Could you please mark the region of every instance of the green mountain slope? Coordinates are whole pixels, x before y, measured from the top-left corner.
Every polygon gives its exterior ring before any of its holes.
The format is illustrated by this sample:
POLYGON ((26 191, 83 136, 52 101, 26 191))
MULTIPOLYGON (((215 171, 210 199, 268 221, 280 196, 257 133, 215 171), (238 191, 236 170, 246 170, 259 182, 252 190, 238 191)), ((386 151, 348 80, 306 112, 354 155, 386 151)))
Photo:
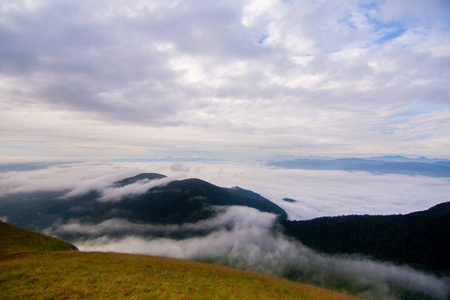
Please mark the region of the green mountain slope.
POLYGON ((0 257, 2 256, 20 252, 45 251, 60 251, 77 250, 76 247, 68 243, 55 238, 51 237, 14 226, 0 221, 0 257))
POLYGON ((280 221, 286 234, 297 239, 307 246, 326 253, 343 253, 348 254, 359 253, 371 256, 381 260, 391 261, 399 263, 406 263, 424 269, 429 269, 439 272, 450 272, 450 201, 433 207, 428 210, 404 215, 375 216, 365 215, 359 215, 332 217, 324 217, 306 221, 280 221))

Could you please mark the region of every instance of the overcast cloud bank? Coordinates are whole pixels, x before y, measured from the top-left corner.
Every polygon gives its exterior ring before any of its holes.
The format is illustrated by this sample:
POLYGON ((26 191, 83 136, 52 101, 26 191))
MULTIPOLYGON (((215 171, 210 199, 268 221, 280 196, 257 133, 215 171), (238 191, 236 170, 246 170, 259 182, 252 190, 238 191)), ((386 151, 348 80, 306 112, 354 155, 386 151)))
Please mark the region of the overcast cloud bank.
POLYGON ((449 69, 450 65, 449 2, 444 0, 349 1, 280 1, 159 1, 69 1, 43 0, 29 1, 5 0, 0 3, 0 126, 2 130, 0 157, 3 161, 27 159, 89 159, 96 158, 181 156, 198 157, 262 157, 275 154, 351 153, 379 153, 448 156, 450 134, 449 69))

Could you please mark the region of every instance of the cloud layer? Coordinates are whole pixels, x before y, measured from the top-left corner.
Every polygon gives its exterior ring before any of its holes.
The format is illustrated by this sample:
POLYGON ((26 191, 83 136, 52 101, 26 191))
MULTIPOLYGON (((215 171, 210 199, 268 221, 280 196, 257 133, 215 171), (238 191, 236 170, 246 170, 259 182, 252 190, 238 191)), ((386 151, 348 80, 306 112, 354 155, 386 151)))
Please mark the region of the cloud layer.
POLYGON ((346 1, 175 1, 70 1, 61 2, 53 0, 26 1, 6 0, 0 4, 0 124, 2 131, 0 154, 3 160, 28 157, 99 158, 179 155, 221 157, 262 156, 275 153, 392 153, 448 155, 450 132, 449 87, 450 47, 448 14, 450 7, 447 1, 346 1))
POLYGON ((199 178, 223 187, 239 186, 253 191, 274 202, 287 211, 290 219, 304 220, 322 216, 330 216, 356 214, 403 214, 426 209, 443 202, 449 201, 450 189, 449 178, 437 178, 389 174, 390 175, 376 175, 364 172, 297 170, 279 169, 258 164, 238 163, 161 162, 142 163, 64 164, 36 170, 17 172, 0 172, 0 196, 13 193, 41 191, 65 191, 66 196, 80 196, 91 190, 100 191, 103 200, 116 201, 128 194, 142 193, 152 186, 167 183, 171 180, 190 178, 199 178), (113 182, 145 172, 153 172, 167 175, 169 178, 147 182, 139 182, 118 189, 113 182), (285 202, 283 197, 298 200, 293 203, 285 202))

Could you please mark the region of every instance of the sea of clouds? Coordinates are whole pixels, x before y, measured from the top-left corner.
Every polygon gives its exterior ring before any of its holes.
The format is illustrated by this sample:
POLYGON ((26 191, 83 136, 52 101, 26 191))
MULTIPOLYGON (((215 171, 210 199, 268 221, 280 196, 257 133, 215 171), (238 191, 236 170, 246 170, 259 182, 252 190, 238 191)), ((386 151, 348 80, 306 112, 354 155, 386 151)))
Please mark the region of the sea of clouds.
POLYGON ((438 178, 392 174, 374 174, 367 172, 358 172, 285 169, 265 166, 259 163, 241 163, 167 162, 127 163, 89 163, 63 164, 35 170, 0 172, 0 196, 13 193, 43 191, 66 191, 65 197, 82 195, 91 190, 101 191, 103 201, 116 201, 125 195, 142 193, 153 186, 187 178, 199 178, 219 186, 228 187, 238 186, 258 193, 285 209, 292 220, 303 220, 317 217, 356 214, 375 214, 379 215, 396 214, 403 214, 427 209, 439 203, 450 201, 450 178, 438 178), (119 188, 113 183, 125 178, 136 175, 143 172, 159 173, 169 177, 156 181, 145 181, 119 188), (296 199, 294 203, 283 201, 283 198, 296 199))
MULTIPOLYGON (((145 163, 84 163, 55 165, 45 168, 26 171, 10 171, 0 173, 0 197, 7 194, 40 191, 66 191, 61 201, 67 197, 81 195, 94 189, 101 193, 100 201, 119 201, 126 195, 143 193, 153 186, 166 184, 172 180, 196 177, 224 187, 238 186, 256 192, 278 204, 288 212, 290 219, 308 219, 316 217, 350 214, 395 214, 423 210, 442 202, 448 201, 450 193, 450 179, 400 175, 376 175, 365 172, 291 170, 269 167, 256 163, 149 162, 145 163), (113 183, 142 172, 154 172, 169 176, 159 180, 138 182, 120 188, 113 183), (283 201, 285 197, 296 199, 294 203, 283 201)), ((169 225, 136 224, 129 220, 111 219, 98 224, 86 224, 73 220, 48 229, 46 233, 57 236, 64 233, 79 233, 89 237, 75 241, 76 246, 85 251, 106 251, 148 254, 219 263, 238 268, 292 278, 327 286, 342 282, 346 288, 368 298, 396 299, 399 291, 416 292, 443 299, 449 295, 449 278, 444 278, 413 269, 408 266, 399 266, 359 256, 334 256, 320 254, 285 236, 273 228, 276 216, 245 207, 230 207, 220 212, 216 217, 193 224, 169 225), (139 235, 143 232, 176 232, 189 230, 207 232, 206 235, 180 239, 174 239, 139 235), (123 230, 136 233, 112 239, 110 233, 123 230)))

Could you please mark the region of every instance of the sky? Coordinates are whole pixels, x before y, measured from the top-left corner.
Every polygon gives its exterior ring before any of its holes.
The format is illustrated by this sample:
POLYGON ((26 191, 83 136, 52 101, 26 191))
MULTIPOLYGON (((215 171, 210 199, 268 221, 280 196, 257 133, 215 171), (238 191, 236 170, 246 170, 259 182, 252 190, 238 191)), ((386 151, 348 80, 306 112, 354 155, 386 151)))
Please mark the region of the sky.
POLYGON ((331 154, 341 156, 388 154, 450 158, 450 2, 445 0, 327 1, 266 0, 254 1, 171 1, 117 1, 0 0, 0 161, 80 161, 123 158, 197 157, 201 158, 250 159, 280 155, 331 154))

